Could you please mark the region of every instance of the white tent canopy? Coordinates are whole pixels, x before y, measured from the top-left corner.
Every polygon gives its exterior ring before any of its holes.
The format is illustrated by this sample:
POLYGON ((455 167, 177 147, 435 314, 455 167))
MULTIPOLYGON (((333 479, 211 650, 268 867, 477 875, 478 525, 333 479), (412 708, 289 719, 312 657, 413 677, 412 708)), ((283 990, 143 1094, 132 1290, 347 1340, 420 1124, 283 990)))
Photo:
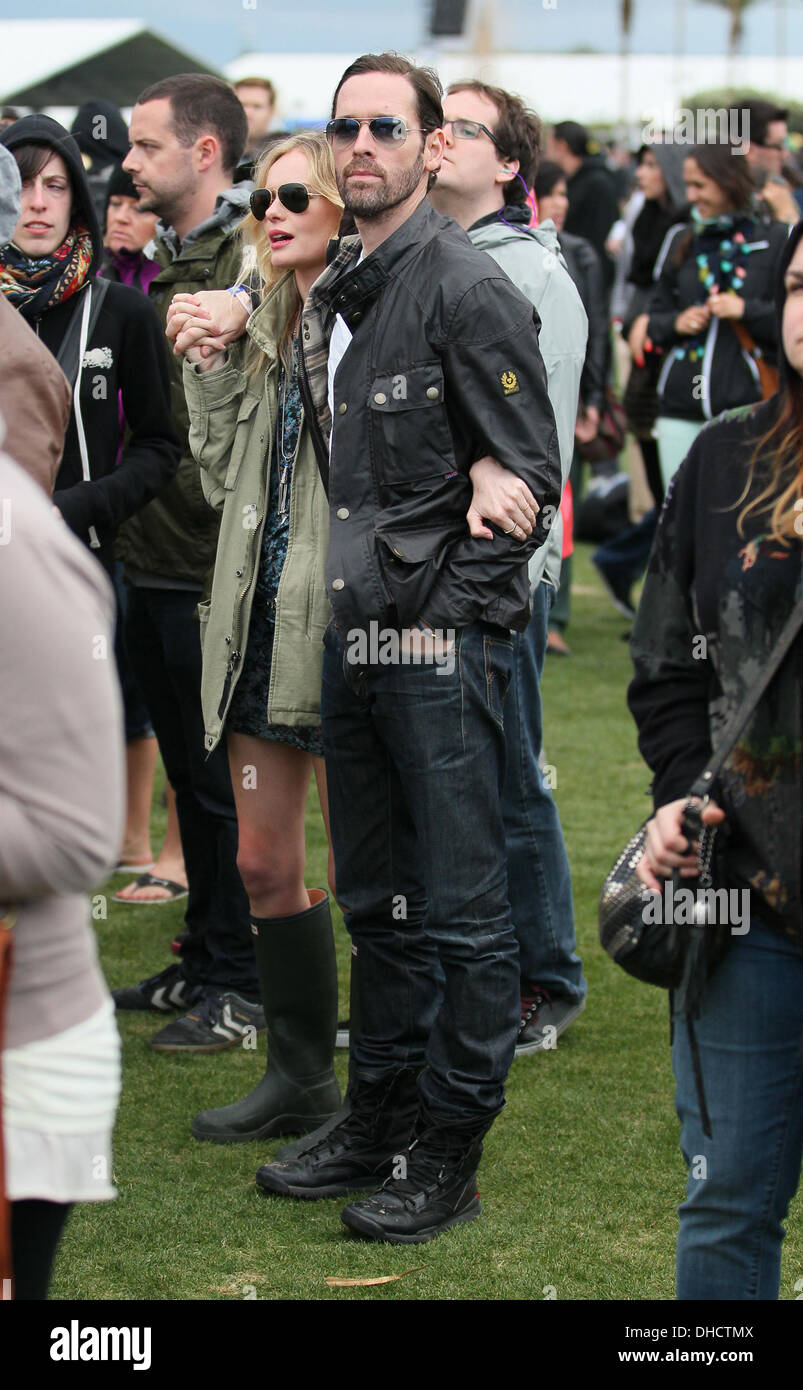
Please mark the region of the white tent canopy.
POLYGON ((143 86, 180 71, 210 72, 214 70, 164 39, 139 20, 0 20, 0 99, 28 106, 47 107, 77 105, 90 96, 102 97, 121 106, 130 106, 143 86))

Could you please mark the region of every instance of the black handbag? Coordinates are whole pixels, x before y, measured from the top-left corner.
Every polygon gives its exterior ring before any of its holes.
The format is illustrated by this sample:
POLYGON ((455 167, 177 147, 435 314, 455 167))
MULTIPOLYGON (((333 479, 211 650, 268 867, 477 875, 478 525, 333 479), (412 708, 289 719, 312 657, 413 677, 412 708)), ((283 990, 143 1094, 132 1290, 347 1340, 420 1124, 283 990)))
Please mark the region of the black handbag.
POLYGON ((599 939, 605 950, 625 971, 641 981, 678 992, 678 1008, 690 1018, 697 1012, 706 980, 727 951, 731 938, 729 926, 709 920, 710 894, 723 879, 722 865, 727 831, 722 827, 702 826, 700 816, 710 798, 719 772, 792 644, 803 622, 803 599, 799 600, 782 630, 767 665, 725 727, 719 747, 693 785, 683 815, 683 832, 689 841, 699 841, 699 876, 695 879, 681 879, 677 869, 671 880, 673 893, 690 887, 695 895, 694 920, 684 923, 655 911, 657 894, 646 889, 636 872, 646 845, 646 821, 629 841, 605 879, 599 901, 598 918, 599 939))
POLYGON ((673 887, 693 887, 695 904, 692 922, 680 923, 673 914, 647 917, 647 902, 660 896, 647 890, 635 872, 646 845, 646 821, 622 852, 604 882, 599 902, 598 923, 600 941, 613 960, 636 979, 670 990, 670 1004, 686 1022, 703 1133, 710 1137, 712 1132, 704 1089, 700 1056, 693 1020, 698 1014, 707 981, 730 947, 732 937, 728 924, 709 920, 706 906, 712 899, 699 896, 699 890, 713 890, 716 878, 726 878, 719 868, 723 857, 724 827, 701 826, 701 813, 713 793, 718 774, 792 644, 803 622, 803 598, 799 599, 784 626, 764 671, 727 723, 719 747, 693 785, 683 815, 683 831, 689 842, 698 841, 699 878, 681 880, 677 869, 671 880, 673 887))
POLYGON ((628 427, 638 440, 650 439, 658 416, 657 380, 660 374, 661 361, 657 353, 644 351, 643 365, 633 362, 624 391, 622 403, 628 427))
POLYGON ((576 450, 582 461, 591 464, 609 462, 617 458, 624 446, 627 427, 626 414, 612 387, 607 387, 605 394, 605 400, 600 415, 599 427, 593 439, 585 444, 575 440, 576 450))

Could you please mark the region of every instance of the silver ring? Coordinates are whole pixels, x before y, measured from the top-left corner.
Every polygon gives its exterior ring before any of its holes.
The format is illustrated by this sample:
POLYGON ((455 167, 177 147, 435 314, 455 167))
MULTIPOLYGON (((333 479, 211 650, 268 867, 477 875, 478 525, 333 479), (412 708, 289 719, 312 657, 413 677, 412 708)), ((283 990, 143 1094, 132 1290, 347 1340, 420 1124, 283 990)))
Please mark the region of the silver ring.
POLYGON ((518 525, 514 525, 514 527, 504 533, 506 535, 510 535, 515 533, 518 528, 518 525))

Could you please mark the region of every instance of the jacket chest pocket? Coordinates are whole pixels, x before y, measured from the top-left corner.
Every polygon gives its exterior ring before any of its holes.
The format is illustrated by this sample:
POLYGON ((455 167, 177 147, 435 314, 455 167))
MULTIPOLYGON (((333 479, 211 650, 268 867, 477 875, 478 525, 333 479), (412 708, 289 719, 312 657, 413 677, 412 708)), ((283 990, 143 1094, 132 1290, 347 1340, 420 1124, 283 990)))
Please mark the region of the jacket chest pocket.
MULTIPOLYGON (((247 393, 240 405, 237 416, 236 427, 230 458, 224 481, 224 488, 231 491, 236 488, 238 477, 243 459, 247 451, 251 436, 258 422, 252 418, 261 398, 255 394, 247 393)), ((268 442, 266 429, 264 433, 265 452, 267 453, 268 442)), ((261 422, 267 426, 267 421, 261 422)))
POLYGON ((369 398, 373 438, 376 446, 375 455, 381 463, 380 481, 396 486, 432 475, 445 473, 454 470, 452 443, 444 401, 444 379, 440 362, 434 361, 390 374, 377 375, 372 382, 369 398))

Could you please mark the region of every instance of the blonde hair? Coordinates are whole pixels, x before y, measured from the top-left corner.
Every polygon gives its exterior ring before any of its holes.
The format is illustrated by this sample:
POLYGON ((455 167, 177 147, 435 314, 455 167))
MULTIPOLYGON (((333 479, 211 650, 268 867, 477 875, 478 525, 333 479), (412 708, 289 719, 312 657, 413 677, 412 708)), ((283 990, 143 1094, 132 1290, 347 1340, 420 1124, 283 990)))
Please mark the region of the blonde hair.
MULTIPOLYGON (((300 150, 306 156, 309 172, 306 182, 310 192, 320 194, 339 214, 343 209, 343 202, 337 188, 331 149, 322 131, 301 131, 270 147, 258 160, 254 174, 254 189, 266 188, 268 172, 281 157, 295 150, 300 150)), ((241 234, 245 248, 252 248, 261 283, 261 301, 286 272, 274 267, 269 243, 264 225, 249 213, 241 225, 241 234)), ((289 348, 293 326, 302 301, 297 294, 279 339, 279 353, 287 371, 290 367, 289 348)), ((253 353, 249 366, 249 374, 261 365, 263 355, 252 343, 253 353)))

